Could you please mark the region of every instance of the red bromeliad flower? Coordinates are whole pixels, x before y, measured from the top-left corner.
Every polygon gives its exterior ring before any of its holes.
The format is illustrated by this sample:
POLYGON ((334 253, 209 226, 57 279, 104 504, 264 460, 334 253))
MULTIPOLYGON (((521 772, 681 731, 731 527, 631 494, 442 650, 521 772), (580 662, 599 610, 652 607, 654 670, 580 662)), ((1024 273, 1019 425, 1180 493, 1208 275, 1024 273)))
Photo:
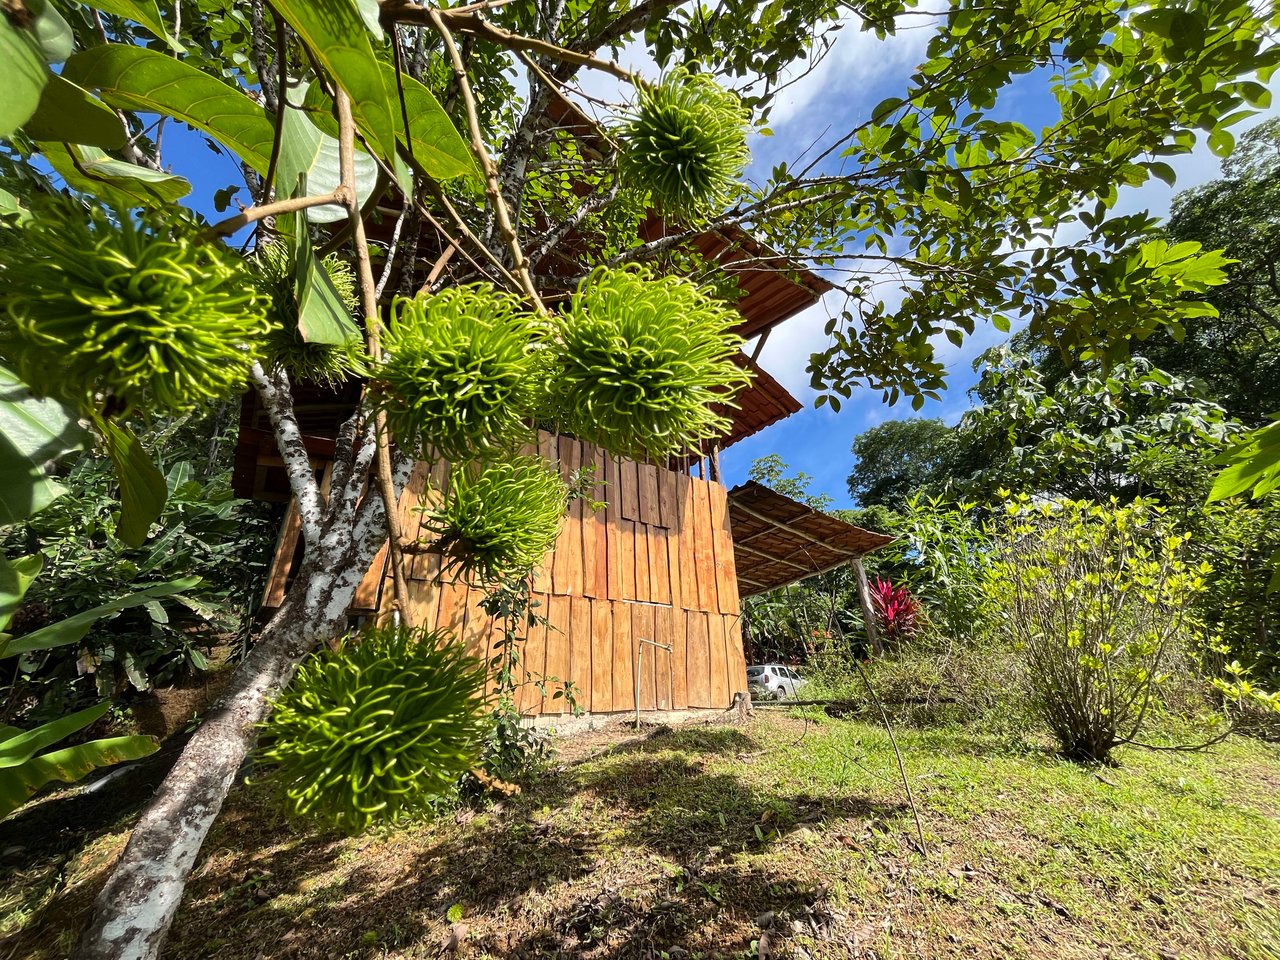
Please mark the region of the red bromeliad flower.
POLYGON ((870 588, 872 604, 877 616, 878 626, 884 639, 889 642, 910 640, 920 630, 920 606, 906 587, 895 586, 888 580, 876 579, 870 588))

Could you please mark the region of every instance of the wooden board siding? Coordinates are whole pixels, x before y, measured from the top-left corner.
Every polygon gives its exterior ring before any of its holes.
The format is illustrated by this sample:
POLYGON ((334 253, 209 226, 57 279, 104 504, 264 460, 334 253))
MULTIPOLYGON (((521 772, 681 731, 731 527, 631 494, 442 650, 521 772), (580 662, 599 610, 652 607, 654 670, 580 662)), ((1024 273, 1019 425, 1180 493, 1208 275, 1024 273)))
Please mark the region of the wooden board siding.
MULTIPOLYGON (((636 655, 640 656, 640 709, 726 708, 735 692, 746 689, 738 598, 725 488, 678 472, 610 457, 597 446, 545 433, 524 451, 549 457, 566 479, 576 470, 594 466, 597 482, 592 496, 608 505, 594 512, 581 500, 573 501, 555 546, 533 577, 535 612, 549 622, 527 629, 520 645, 521 675, 573 681, 578 709, 602 714, 636 709, 636 655), (640 640, 671 646, 669 651, 640 640)), ((487 660, 502 628, 481 609, 482 590, 457 580, 436 554, 414 554, 409 565, 407 611, 414 624, 455 634, 470 654, 487 660)), ((449 484, 449 465, 435 462, 417 467, 398 506, 406 536, 419 535, 423 508, 439 503, 449 484)), ((390 619, 393 591, 383 555, 361 586, 362 600, 384 620, 390 619)), ((296 518, 284 525, 267 596, 283 598, 290 560, 297 554, 296 518)), ((520 707, 525 713, 561 713, 568 709, 564 698, 546 699, 530 685, 521 690, 520 707)))

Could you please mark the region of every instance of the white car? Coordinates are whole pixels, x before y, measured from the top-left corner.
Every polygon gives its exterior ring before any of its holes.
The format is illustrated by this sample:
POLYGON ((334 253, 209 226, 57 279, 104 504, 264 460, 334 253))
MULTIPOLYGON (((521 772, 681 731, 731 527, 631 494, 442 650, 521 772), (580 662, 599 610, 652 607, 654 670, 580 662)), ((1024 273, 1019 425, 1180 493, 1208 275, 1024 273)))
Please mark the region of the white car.
POLYGON ((747 677, 750 692, 756 697, 771 697, 782 699, 795 696, 796 692, 808 682, 786 666, 779 664, 766 664, 747 667, 747 677))

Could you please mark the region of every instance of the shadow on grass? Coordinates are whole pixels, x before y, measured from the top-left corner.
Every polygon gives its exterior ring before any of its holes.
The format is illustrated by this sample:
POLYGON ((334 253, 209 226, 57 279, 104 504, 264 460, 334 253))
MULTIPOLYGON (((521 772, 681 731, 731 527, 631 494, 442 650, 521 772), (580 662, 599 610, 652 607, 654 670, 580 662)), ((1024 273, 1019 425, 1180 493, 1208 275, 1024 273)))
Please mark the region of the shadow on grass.
POLYGON ((781 864, 737 860, 741 852, 763 853, 798 827, 846 817, 881 822, 905 816, 903 808, 852 797, 823 799, 781 790, 758 789, 731 773, 706 769, 713 755, 737 754, 759 746, 749 735, 733 729, 659 730, 550 775, 518 798, 461 825, 450 822, 355 839, 299 832, 287 837, 256 815, 262 798, 243 791, 211 838, 180 913, 166 955, 174 960, 295 957, 370 958, 401 949, 406 956, 433 956, 445 945, 450 907, 459 909, 470 927, 471 955, 520 958, 561 957, 607 960, 652 958, 676 945, 691 953, 748 949, 756 914, 808 901, 816 884, 801 882, 781 864))

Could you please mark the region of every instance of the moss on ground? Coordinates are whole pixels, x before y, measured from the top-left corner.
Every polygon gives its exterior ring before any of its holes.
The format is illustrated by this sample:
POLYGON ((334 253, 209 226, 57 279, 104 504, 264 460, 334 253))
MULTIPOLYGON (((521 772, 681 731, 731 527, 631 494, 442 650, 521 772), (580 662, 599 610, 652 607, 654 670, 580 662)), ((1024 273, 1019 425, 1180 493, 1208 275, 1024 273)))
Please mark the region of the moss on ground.
MULTIPOLYGON (((175 960, 294 957, 410 958, 463 955, 473 958, 889 958, 972 957, 1280 959, 1280 749, 1239 738, 1195 754, 1123 750, 1118 768, 1092 769, 1061 761, 1035 743, 1011 743, 961 728, 898 731, 927 845, 921 853, 885 733, 860 722, 773 715, 743 727, 695 726, 636 735, 622 730, 566 746, 560 763, 517 798, 480 810, 461 809, 431 823, 349 837, 320 832, 276 815, 275 788, 267 782, 237 789, 208 843, 184 901, 166 956, 175 960)), ((123 835, 124 822, 58 863, 10 868, 3 900, 9 955, 60 957, 123 835)))

